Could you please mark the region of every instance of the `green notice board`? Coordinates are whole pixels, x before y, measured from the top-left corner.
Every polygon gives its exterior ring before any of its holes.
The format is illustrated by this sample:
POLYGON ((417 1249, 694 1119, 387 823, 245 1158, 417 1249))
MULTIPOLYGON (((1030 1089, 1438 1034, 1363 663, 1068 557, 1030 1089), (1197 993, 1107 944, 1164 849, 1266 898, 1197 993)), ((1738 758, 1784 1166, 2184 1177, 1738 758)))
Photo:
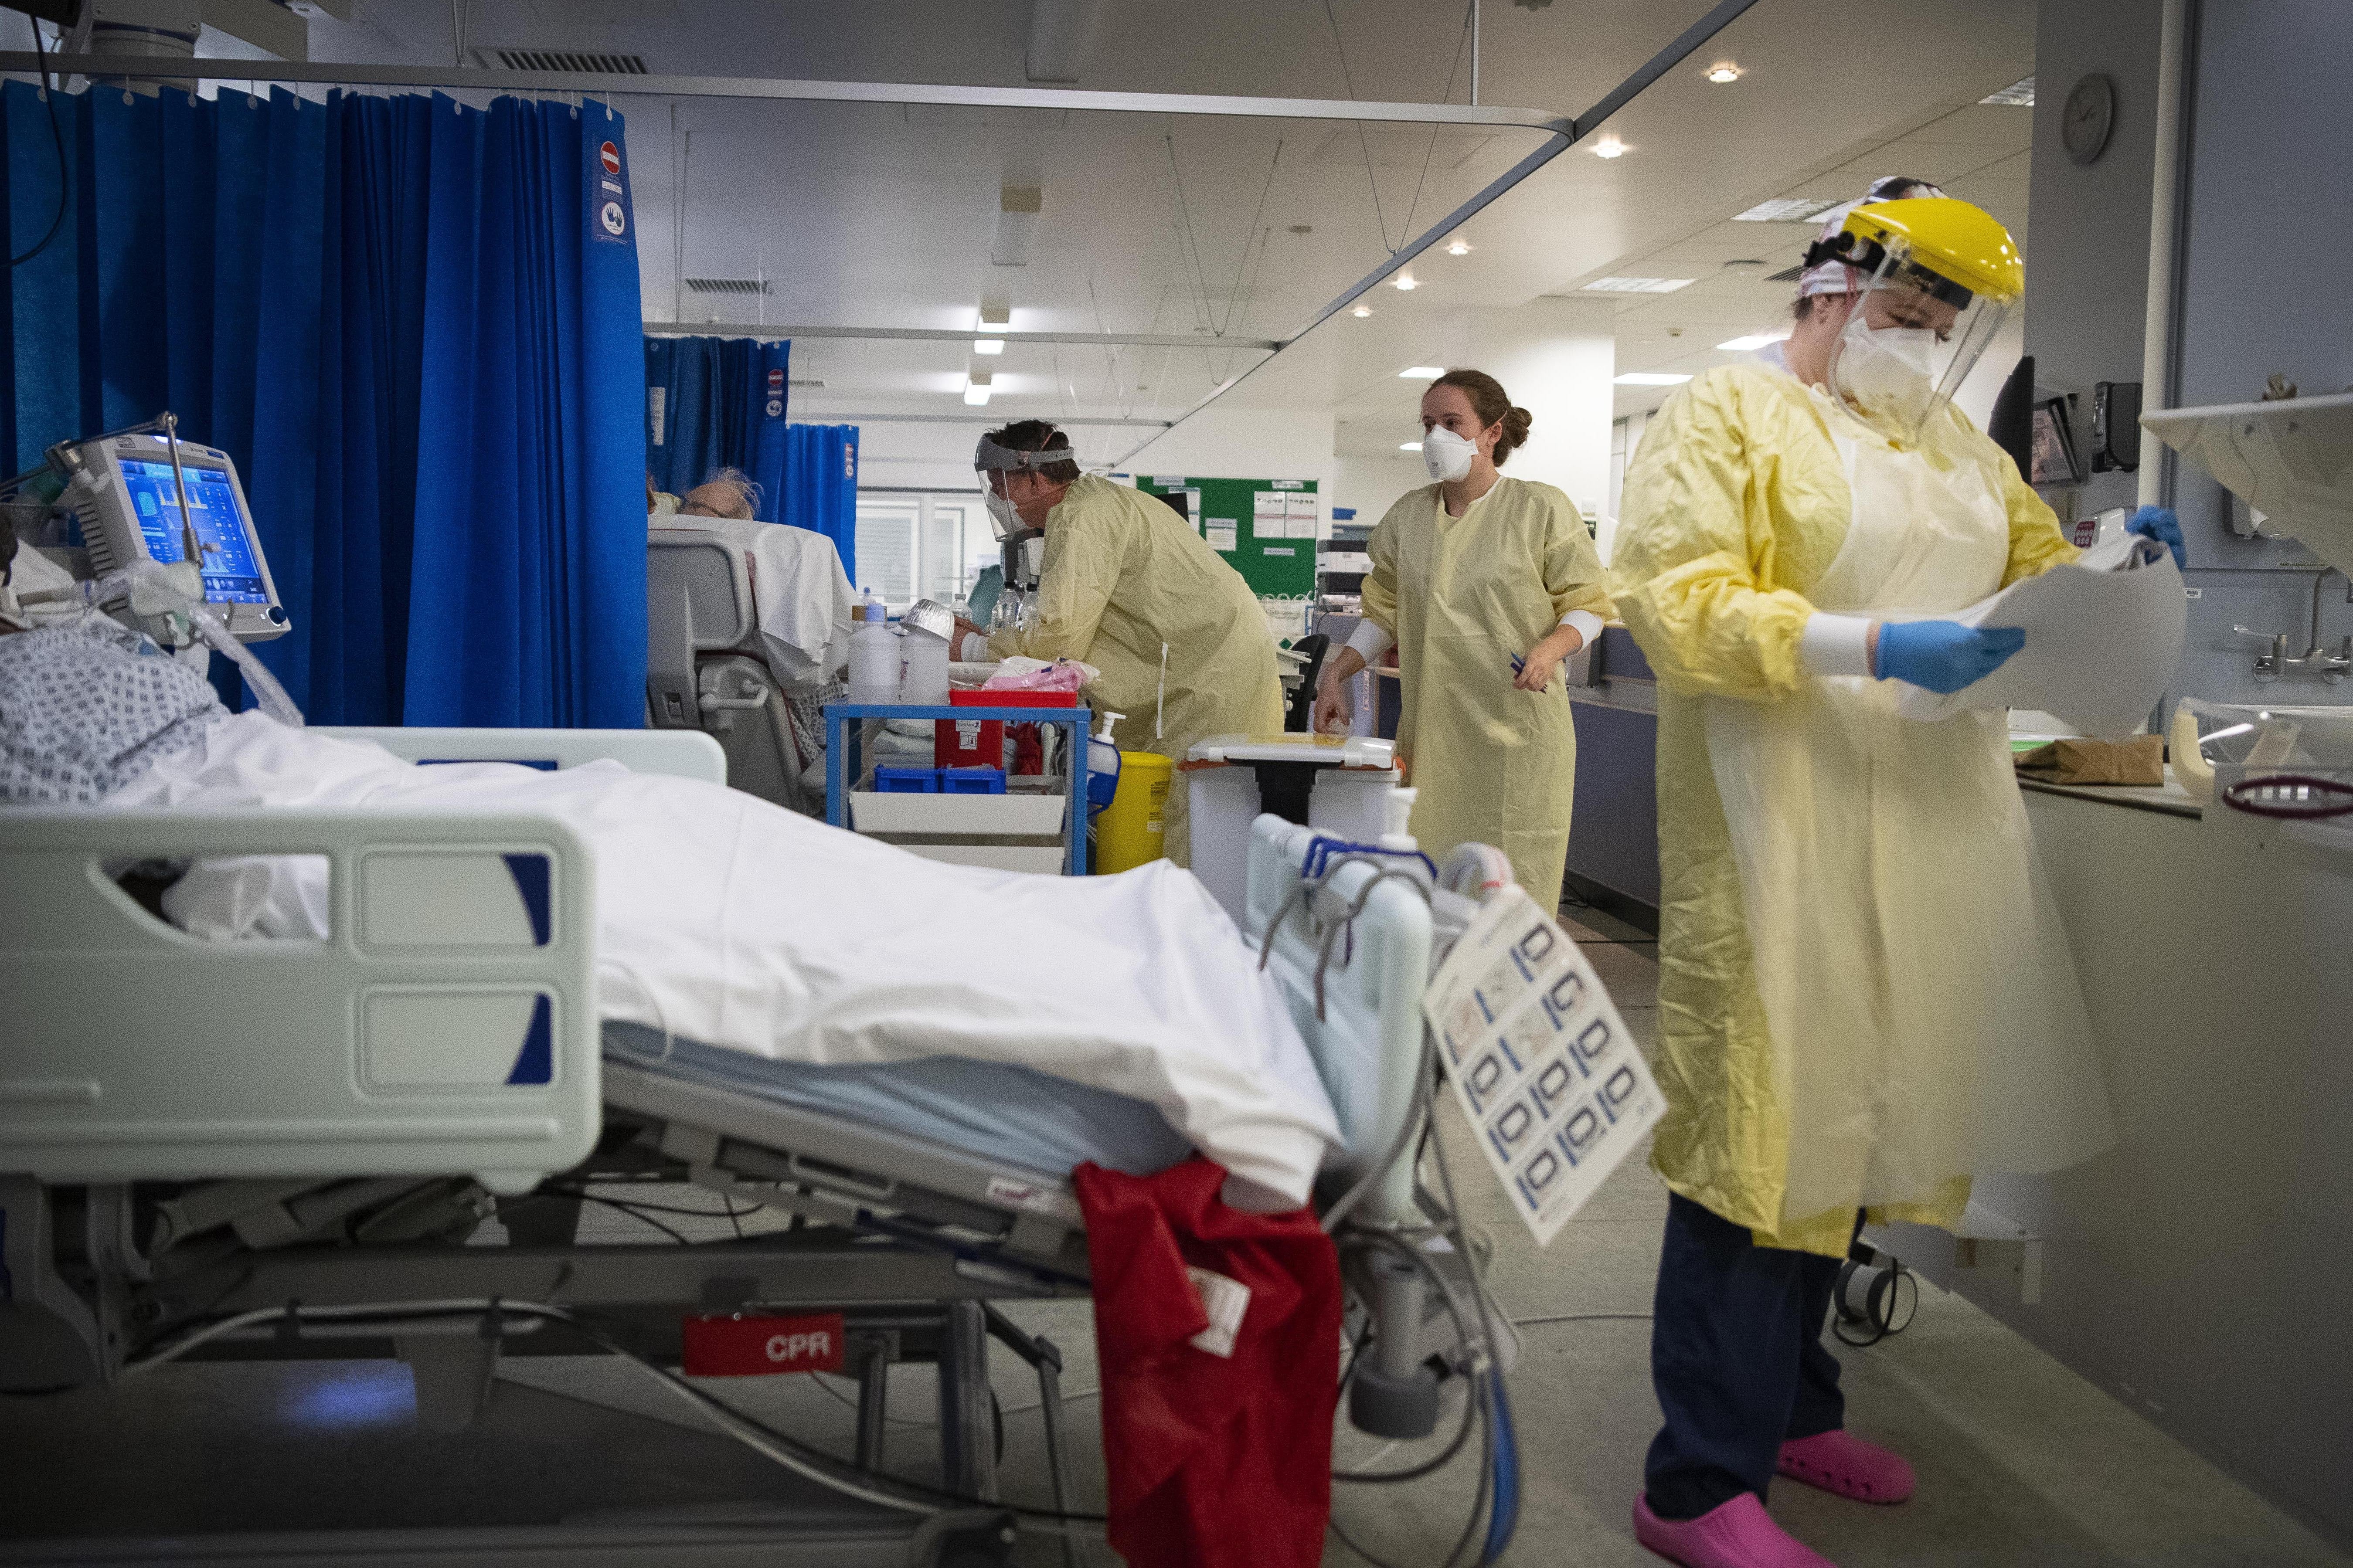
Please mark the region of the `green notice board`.
POLYGON ((1147 494, 1182 498, 1194 526, 1262 598, 1305 598, 1314 594, 1316 546, 1321 504, 1316 480, 1243 479, 1138 474, 1136 487, 1147 494))

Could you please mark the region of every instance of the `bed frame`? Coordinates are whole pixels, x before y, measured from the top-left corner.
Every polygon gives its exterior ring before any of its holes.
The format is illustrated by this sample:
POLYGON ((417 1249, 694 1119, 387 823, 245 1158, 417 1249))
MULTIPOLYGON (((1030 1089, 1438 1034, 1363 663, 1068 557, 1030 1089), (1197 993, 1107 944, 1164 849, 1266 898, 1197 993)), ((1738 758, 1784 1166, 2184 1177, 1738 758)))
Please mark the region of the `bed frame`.
MULTIPOLYGON (((942 1457, 948 1486, 977 1499, 998 1496, 986 1363, 991 1338, 1038 1373, 1055 1497, 1072 1507, 1053 1350, 989 1302, 1087 1291, 1084 1226, 1067 1173, 1025 1170, 944 1145, 673 1077, 603 1050, 594 1006, 593 863, 584 846, 553 819, 524 814, 280 811, 217 815, 91 810, 0 810, 0 990, 19 1012, 0 1057, 0 1245, 14 1310, 0 1318, 0 1389, 111 1381, 126 1357, 198 1321, 266 1307, 496 1298, 576 1306, 639 1353, 675 1365, 688 1314, 839 1310, 860 1391, 857 1461, 880 1468, 888 1370, 904 1360, 939 1363, 942 1457), (327 942, 206 942, 170 928, 120 885, 121 862, 199 854, 322 854, 332 863, 332 934, 327 942), (791 1229, 688 1246, 582 1243, 576 1196, 513 1201, 558 1173, 573 1182, 673 1179, 796 1215, 791 1229), (497 1208, 506 1245, 458 1245, 497 1208)), ((1364 1178, 1395 1145, 1418 1093, 1430 924, 1423 899, 1393 882, 1373 888, 1316 1018, 1314 981, 1321 929, 1311 910, 1286 920, 1270 958, 1338 1110, 1345 1143, 1323 1178, 1328 1195, 1364 1178)), ((462 1428, 479 1410, 499 1355, 600 1353, 563 1323, 438 1320, 345 1328, 290 1315, 210 1342, 192 1360, 396 1354, 412 1366, 424 1425, 462 1428)), ((722 1561, 756 1538, 766 1563, 924 1563, 998 1554, 1011 1520, 982 1510, 924 1521, 852 1507, 850 1518, 633 1523, 645 1562, 722 1561)), ((698 732, 360 731, 416 761, 496 759, 567 767, 595 758, 723 783, 720 750, 698 732)), ((292 1542, 209 1538, 73 1544, 74 1562, 198 1560, 266 1547, 273 1562, 370 1562, 454 1550, 471 1562, 579 1543, 578 1527, 292 1542)), ((1378 1319, 1383 1372, 1409 1379, 1432 1346, 1434 1310, 1416 1279, 1352 1277, 1358 1311, 1378 1319)), ((1261 931, 1290 895, 1313 832, 1264 816, 1252 830, 1250 911, 1261 931)), ((1377 1177, 1349 1223, 1389 1227, 1418 1217, 1410 1157, 1377 1177)), ((1352 900, 1372 873, 1347 865, 1323 897, 1352 900)), ((1410 1436, 1417 1415, 1376 1412, 1383 1436, 1410 1436)))

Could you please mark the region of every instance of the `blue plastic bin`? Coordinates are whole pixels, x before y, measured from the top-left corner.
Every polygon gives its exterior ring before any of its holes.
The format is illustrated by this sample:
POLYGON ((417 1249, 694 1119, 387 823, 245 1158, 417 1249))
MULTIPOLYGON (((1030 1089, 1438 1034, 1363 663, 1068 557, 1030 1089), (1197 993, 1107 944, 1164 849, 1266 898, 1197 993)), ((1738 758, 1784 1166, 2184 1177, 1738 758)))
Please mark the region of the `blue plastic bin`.
POLYGON ((878 765, 874 771, 873 787, 877 793, 911 793, 935 794, 941 791, 940 769, 878 765))
POLYGON ((939 793, 953 795, 1004 795, 1007 790, 1006 774, 1001 768, 974 767, 949 767, 937 770, 939 793))

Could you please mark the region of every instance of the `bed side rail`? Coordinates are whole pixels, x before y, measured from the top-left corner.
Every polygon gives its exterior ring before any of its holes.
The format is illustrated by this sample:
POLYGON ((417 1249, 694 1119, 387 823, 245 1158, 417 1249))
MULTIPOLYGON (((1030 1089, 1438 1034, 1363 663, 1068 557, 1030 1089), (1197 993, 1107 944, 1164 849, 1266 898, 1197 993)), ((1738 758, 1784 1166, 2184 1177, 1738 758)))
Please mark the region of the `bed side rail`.
MULTIPOLYGON (((1316 1017, 1315 982, 1323 932, 1320 917, 1352 904, 1377 875, 1373 868, 1357 862, 1340 868, 1312 911, 1295 911, 1279 930, 1267 967, 1280 980, 1333 1102, 1344 1143, 1327 1174, 1348 1185, 1362 1178, 1393 1146, 1417 1100, 1424 1030, 1420 1004, 1432 951, 1430 909, 1423 896, 1394 880, 1372 888, 1352 933, 1336 942, 1324 970, 1323 1018, 1316 1017)), ((1247 933, 1253 951, 1299 884, 1301 866, 1318 832, 1264 814, 1253 823, 1248 874, 1247 933)), ((1394 1160, 1355 1212, 1368 1224, 1405 1223, 1413 1214, 1413 1163, 1409 1151, 1394 1160)))
POLYGON ((375 742, 404 760, 415 762, 497 761, 559 770, 598 760, 613 760, 635 773, 688 777, 723 785, 726 782, 726 753, 712 737, 696 730, 568 730, 506 728, 353 727, 313 726, 311 733, 375 742))
POLYGON ((548 816, 301 809, 229 813, 13 808, 0 814, 0 1168, 57 1182, 470 1173, 492 1190, 515 1194, 587 1156, 601 1129, 592 858, 574 833, 548 816), (126 861, 246 856, 317 856, 327 861, 330 935, 324 940, 204 941, 151 916, 111 874, 126 861))

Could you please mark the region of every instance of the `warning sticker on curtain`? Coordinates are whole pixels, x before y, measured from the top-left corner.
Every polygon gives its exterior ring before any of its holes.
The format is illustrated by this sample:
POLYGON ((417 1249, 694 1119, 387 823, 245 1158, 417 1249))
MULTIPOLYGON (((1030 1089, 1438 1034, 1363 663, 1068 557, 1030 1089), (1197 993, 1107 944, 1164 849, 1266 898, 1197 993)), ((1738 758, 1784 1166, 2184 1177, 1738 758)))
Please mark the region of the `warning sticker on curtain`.
POLYGON ((1462 1109, 1508 1198, 1540 1246, 1546 1245, 1663 1114, 1663 1100, 1606 989, 1575 942, 1520 889, 1511 888, 1493 898, 1458 942, 1426 989, 1423 1005, 1462 1109))
POLYGON ((628 243, 631 205, 628 188, 627 163, 617 137, 601 136, 591 131, 595 145, 584 162, 586 205, 589 218, 587 231, 591 239, 610 243, 628 243))

